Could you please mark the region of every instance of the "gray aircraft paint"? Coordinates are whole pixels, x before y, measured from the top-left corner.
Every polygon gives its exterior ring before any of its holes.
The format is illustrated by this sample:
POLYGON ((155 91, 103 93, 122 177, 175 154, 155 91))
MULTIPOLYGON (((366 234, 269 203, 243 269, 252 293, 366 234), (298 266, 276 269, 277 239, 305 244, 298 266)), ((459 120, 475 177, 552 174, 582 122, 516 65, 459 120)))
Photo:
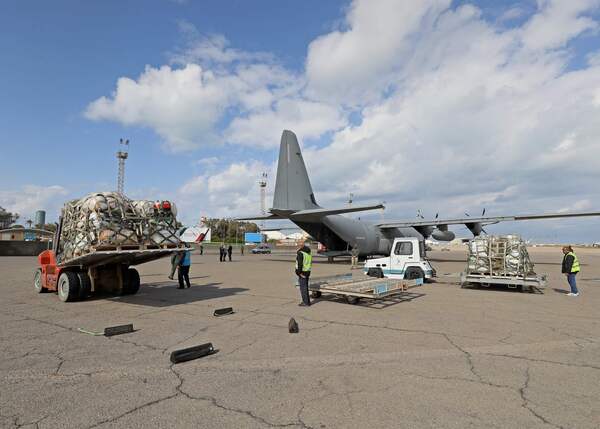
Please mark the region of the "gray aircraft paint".
POLYGON ((485 217, 471 217, 455 219, 438 219, 428 220, 422 219, 393 222, 371 223, 342 216, 340 214, 383 208, 383 205, 355 206, 351 208, 325 209, 317 204, 296 136, 292 131, 284 130, 281 139, 273 205, 268 216, 256 216, 238 220, 288 219, 327 247, 328 252, 341 254, 350 252, 354 247, 358 247, 360 256, 389 254, 394 238, 403 237, 416 237, 422 240, 430 236, 441 241, 451 241, 456 235, 448 229, 448 225, 464 224, 475 236, 482 232, 482 226, 507 221, 590 216, 600 216, 600 212, 567 213, 515 216, 485 217))
POLYGON ((295 213, 302 210, 323 209, 316 202, 306 167, 296 135, 288 130, 284 130, 281 139, 273 204, 271 213, 279 213, 282 217, 287 218, 317 240, 325 245, 329 251, 346 252, 357 246, 361 255, 382 254, 389 253, 394 237, 405 236, 423 237, 413 228, 396 228, 384 232, 373 224, 367 222, 355 220, 341 215, 328 215, 322 216, 317 213, 313 215, 307 214, 295 213))

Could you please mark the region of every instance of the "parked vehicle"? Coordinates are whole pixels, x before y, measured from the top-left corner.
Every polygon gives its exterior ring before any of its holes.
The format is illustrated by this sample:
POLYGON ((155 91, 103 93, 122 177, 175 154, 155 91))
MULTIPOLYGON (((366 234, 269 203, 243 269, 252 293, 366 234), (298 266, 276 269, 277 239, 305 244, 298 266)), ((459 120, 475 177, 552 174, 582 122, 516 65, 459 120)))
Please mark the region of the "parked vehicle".
POLYGON ((393 243, 390 256, 366 260, 364 267, 365 274, 374 277, 384 277, 394 279, 414 279, 421 278, 425 281, 431 279, 436 276, 436 272, 427 259, 424 243, 416 238, 407 237, 405 238, 396 238, 393 243))
POLYGON ((251 250, 251 253, 256 254, 271 254, 271 248, 266 244, 260 244, 251 250))

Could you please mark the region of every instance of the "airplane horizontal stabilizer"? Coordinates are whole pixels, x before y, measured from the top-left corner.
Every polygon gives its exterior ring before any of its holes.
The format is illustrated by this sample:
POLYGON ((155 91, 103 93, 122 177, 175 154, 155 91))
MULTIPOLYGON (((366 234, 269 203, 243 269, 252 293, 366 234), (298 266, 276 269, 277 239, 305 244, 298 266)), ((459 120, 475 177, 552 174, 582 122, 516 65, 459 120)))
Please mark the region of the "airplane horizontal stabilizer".
POLYGON ((234 220, 239 221, 243 221, 262 220, 273 220, 282 219, 286 219, 288 218, 275 214, 271 214, 269 215, 257 215, 252 217, 236 218, 234 220))
POLYGON ((557 213, 533 215, 518 215, 508 216, 486 217, 469 217, 453 219, 438 219, 426 220, 422 219, 401 221, 396 222, 392 221, 376 224, 376 226, 382 229, 388 229, 410 227, 419 227, 445 225, 462 224, 473 224, 478 223, 486 225, 509 221, 533 220, 558 218, 579 217, 585 217, 600 216, 600 212, 581 212, 577 213, 557 213))
POLYGON ((290 220, 297 220, 303 218, 321 218, 330 215, 334 215, 346 213, 380 209, 385 207, 381 204, 376 205, 364 206, 345 207, 347 208, 329 209, 322 208, 316 209, 309 209, 305 210, 297 211, 290 215, 290 220))

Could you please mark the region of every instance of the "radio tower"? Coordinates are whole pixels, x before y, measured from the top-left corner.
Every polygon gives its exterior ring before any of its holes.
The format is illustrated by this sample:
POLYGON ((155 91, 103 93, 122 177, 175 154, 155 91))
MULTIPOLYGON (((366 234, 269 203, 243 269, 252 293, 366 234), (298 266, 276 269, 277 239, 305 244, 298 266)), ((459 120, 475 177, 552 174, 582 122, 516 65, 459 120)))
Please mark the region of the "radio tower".
POLYGON ((260 179, 258 183, 260 188, 260 207, 261 213, 262 215, 266 215, 266 195, 267 177, 267 173, 263 172, 260 179))
POLYGON ((120 139, 119 145, 120 149, 116 154, 118 161, 118 168, 117 189, 117 193, 122 194, 124 193, 124 183, 125 177, 124 179, 125 169, 125 161, 128 157, 128 150, 129 140, 120 139))
MULTIPOLYGON (((267 173, 263 172, 258 182, 260 189, 260 212, 262 216, 266 215, 266 195, 267 177, 267 173)), ((263 220, 262 226, 264 227, 264 222, 263 220)))

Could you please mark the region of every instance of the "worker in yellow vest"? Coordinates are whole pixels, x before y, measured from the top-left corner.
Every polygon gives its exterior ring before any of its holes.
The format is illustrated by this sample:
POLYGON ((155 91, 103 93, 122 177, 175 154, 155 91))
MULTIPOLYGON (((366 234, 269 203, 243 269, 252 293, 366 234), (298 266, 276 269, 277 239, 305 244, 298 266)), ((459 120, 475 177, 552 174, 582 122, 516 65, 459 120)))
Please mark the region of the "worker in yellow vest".
POLYGON ((298 277, 302 301, 298 306, 310 306, 309 285, 309 280, 312 264, 312 258, 310 244, 308 241, 304 241, 298 250, 296 259, 295 272, 298 277))
POLYGON ((580 270, 580 265, 577 257, 573 251, 572 246, 566 246, 562 248, 562 250, 564 255, 562 265, 562 273, 567 276, 567 280, 570 286, 571 292, 567 296, 578 296, 579 294, 576 284, 576 275, 580 270))

